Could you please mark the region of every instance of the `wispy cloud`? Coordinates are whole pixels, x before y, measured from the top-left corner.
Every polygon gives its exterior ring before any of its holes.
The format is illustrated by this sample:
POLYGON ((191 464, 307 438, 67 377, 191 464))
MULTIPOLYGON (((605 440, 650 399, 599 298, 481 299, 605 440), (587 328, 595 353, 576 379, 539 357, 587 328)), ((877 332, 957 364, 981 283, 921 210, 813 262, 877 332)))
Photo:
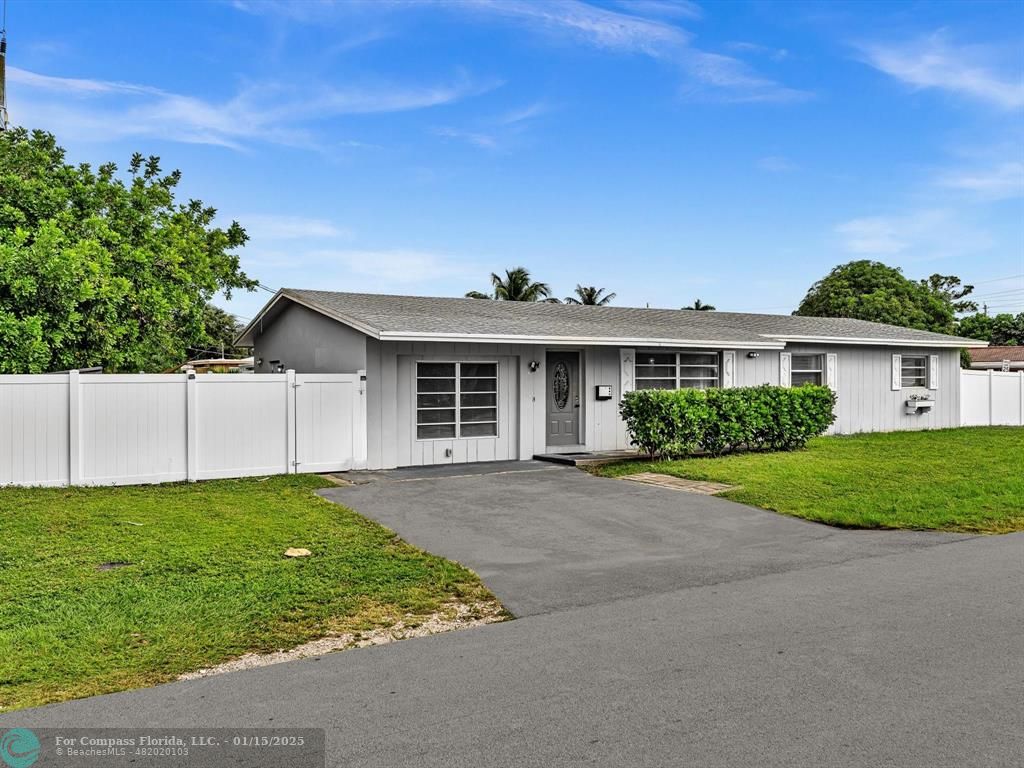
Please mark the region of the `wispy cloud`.
POLYGON ((252 242, 291 240, 311 238, 346 239, 353 237, 351 230, 324 219, 290 215, 270 214, 241 214, 236 217, 245 228, 252 242))
POLYGON ((908 261, 921 261, 967 255, 988 249, 992 246, 993 240, 990 234, 967 223, 954 211, 946 209, 928 209, 897 215, 875 216, 853 219, 839 224, 835 229, 845 251, 859 256, 901 258, 908 261))
POLYGON ((764 171, 772 173, 784 173, 795 169, 796 165, 791 161, 784 157, 776 155, 761 157, 757 162, 757 167, 764 171))
POLYGON ((704 15, 702 10, 697 3, 686 0, 617 0, 616 5, 634 15, 674 18, 701 19, 704 15))
POLYGON ((433 133, 439 137, 464 141, 481 148, 490 149, 496 149, 498 146, 498 139, 493 135, 481 132, 463 130, 451 127, 438 127, 433 129, 433 133))
POLYGON ((478 265, 470 265, 449 255, 413 249, 368 250, 364 249, 321 249, 308 251, 298 257, 299 264, 306 267, 315 267, 324 274, 337 273, 350 282, 353 276, 370 280, 362 284, 385 290, 395 290, 405 286, 455 279, 470 279, 483 273, 478 265))
POLYGON ((875 68, 915 88, 921 89, 934 88, 965 96, 1007 109, 1018 109, 1024 106, 1024 83, 1018 46, 1013 46, 1017 61, 1003 65, 1002 72, 994 61, 995 50, 982 46, 956 45, 951 42, 947 33, 941 30, 928 36, 903 43, 862 43, 857 46, 864 61, 875 68))
POLYGON ((545 3, 526 0, 477 0, 473 2, 452 3, 448 6, 518 23, 537 32, 567 37, 579 43, 611 51, 644 55, 677 65, 689 80, 682 93, 689 96, 713 96, 724 100, 744 102, 789 102, 808 98, 812 94, 781 85, 769 78, 760 75, 740 59, 718 53, 702 50, 692 44, 693 36, 684 29, 662 18, 652 18, 595 6, 578 0, 549 0, 545 3))
POLYGON ((741 41, 726 42, 726 48, 733 51, 766 56, 774 61, 783 61, 790 58, 791 54, 789 50, 784 48, 777 48, 749 42, 741 41))
POLYGON ((947 188, 966 191, 988 200, 998 200, 1024 196, 1024 161, 1008 161, 984 168, 960 169, 943 173, 938 178, 938 184, 947 188))
POLYGON ((417 110, 449 104, 482 93, 500 85, 499 81, 477 81, 463 74, 446 84, 412 85, 376 82, 340 87, 329 84, 301 86, 268 83, 248 85, 228 100, 218 102, 170 92, 152 86, 123 82, 56 77, 10 67, 11 111, 17 122, 26 125, 64 125, 63 135, 86 140, 107 140, 145 135, 179 142, 217 145, 239 149, 250 143, 267 142, 312 148, 318 144, 308 125, 311 121, 346 115, 387 113, 417 110))

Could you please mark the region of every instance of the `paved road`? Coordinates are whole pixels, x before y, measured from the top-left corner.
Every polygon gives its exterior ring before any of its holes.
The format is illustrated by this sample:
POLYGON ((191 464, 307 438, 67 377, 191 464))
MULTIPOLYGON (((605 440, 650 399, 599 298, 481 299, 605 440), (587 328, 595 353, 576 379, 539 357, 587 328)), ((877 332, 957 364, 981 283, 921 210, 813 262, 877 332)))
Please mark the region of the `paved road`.
POLYGON ((1024 752, 1024 536, 969 537, 836 531, 681 492, 593 478, 570 470, 385 482, 328 492, 397 529, 414 542, 474 565, 522 617, 513 622, 158 688, 86 700, 3 716, 0 725, 302 726, 327 728, 330 766, 944 766, 1019 766, 1024 752))

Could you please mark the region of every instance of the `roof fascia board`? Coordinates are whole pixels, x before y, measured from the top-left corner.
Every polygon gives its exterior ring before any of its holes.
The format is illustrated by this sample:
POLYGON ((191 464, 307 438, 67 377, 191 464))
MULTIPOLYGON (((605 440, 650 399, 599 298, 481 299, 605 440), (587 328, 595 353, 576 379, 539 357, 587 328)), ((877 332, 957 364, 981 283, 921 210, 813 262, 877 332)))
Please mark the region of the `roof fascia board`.
POLYGON ((379 337, 381 341, 424 341, 490 343, 510 343, 600 346, 666 347, 692 347, 722 349, 783 349, 785 344, 775 341, 751 340, 735 341, 654 338, 636 337, 629 338, 609 337, 568 337, 510 334, 479 334, 382 331, 379 337))
POLYGON ((269 311, 283 298, 351 327, 369 336, 380 339, 380 331, 342 314, 331 311, 315 303, 303 299, 281 288, 250 322, 241 333, 235 338, 235 344, 241 346, 251 346, 253 345, 240 343, 247 338, 258 325, 269 311))
POLYGON ((941 340, 923 340, 864 338, 799 335, 786 335, 764 334, 764 336, 788 343, 818 342, 832 344, 884 346, 930 347, 943 348, 960 348, 972 346, 988 346, 988 342, 965 339, 961 341, 941 340))

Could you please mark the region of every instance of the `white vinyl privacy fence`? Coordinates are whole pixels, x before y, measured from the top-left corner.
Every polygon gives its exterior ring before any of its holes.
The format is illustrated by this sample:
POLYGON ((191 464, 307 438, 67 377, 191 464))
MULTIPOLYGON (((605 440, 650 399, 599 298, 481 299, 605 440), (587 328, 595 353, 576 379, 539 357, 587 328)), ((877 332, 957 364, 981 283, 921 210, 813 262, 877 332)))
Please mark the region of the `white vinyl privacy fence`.
POLYGON ((961 370, 960 402, 961 426, 990 426, 1001 425, 1024 426, 1024 371, 1006 372, 991 370, 961 370))
POLYGON ((174 374, 82 375, 74 370, 69 374, 0 376, 0 485, 124 485, 290 473, 338 471, 366 467, 365 374, 254 374, 248 375, 174 374))

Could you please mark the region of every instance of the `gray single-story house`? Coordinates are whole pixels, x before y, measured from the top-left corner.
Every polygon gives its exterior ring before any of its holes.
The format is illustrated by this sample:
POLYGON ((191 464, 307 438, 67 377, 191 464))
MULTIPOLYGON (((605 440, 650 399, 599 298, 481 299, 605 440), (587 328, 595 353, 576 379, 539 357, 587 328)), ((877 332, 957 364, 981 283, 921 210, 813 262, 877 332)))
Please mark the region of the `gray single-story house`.
POLYGON ((857 320, 733 313, 345 293, 313 290, 281 289, 241 333, 238 344, 253 347, 255 372, 365 373, 367 466, 371 468, 533 458, 537 454, 618 450, 630 448, 618 407, 623 393, 640 388, 729 387, 766 384, 794 386, 810 382, 831 386, 839 397, 833 433, 905 430, 959 426, 960 348, 985 342, 857 320))

